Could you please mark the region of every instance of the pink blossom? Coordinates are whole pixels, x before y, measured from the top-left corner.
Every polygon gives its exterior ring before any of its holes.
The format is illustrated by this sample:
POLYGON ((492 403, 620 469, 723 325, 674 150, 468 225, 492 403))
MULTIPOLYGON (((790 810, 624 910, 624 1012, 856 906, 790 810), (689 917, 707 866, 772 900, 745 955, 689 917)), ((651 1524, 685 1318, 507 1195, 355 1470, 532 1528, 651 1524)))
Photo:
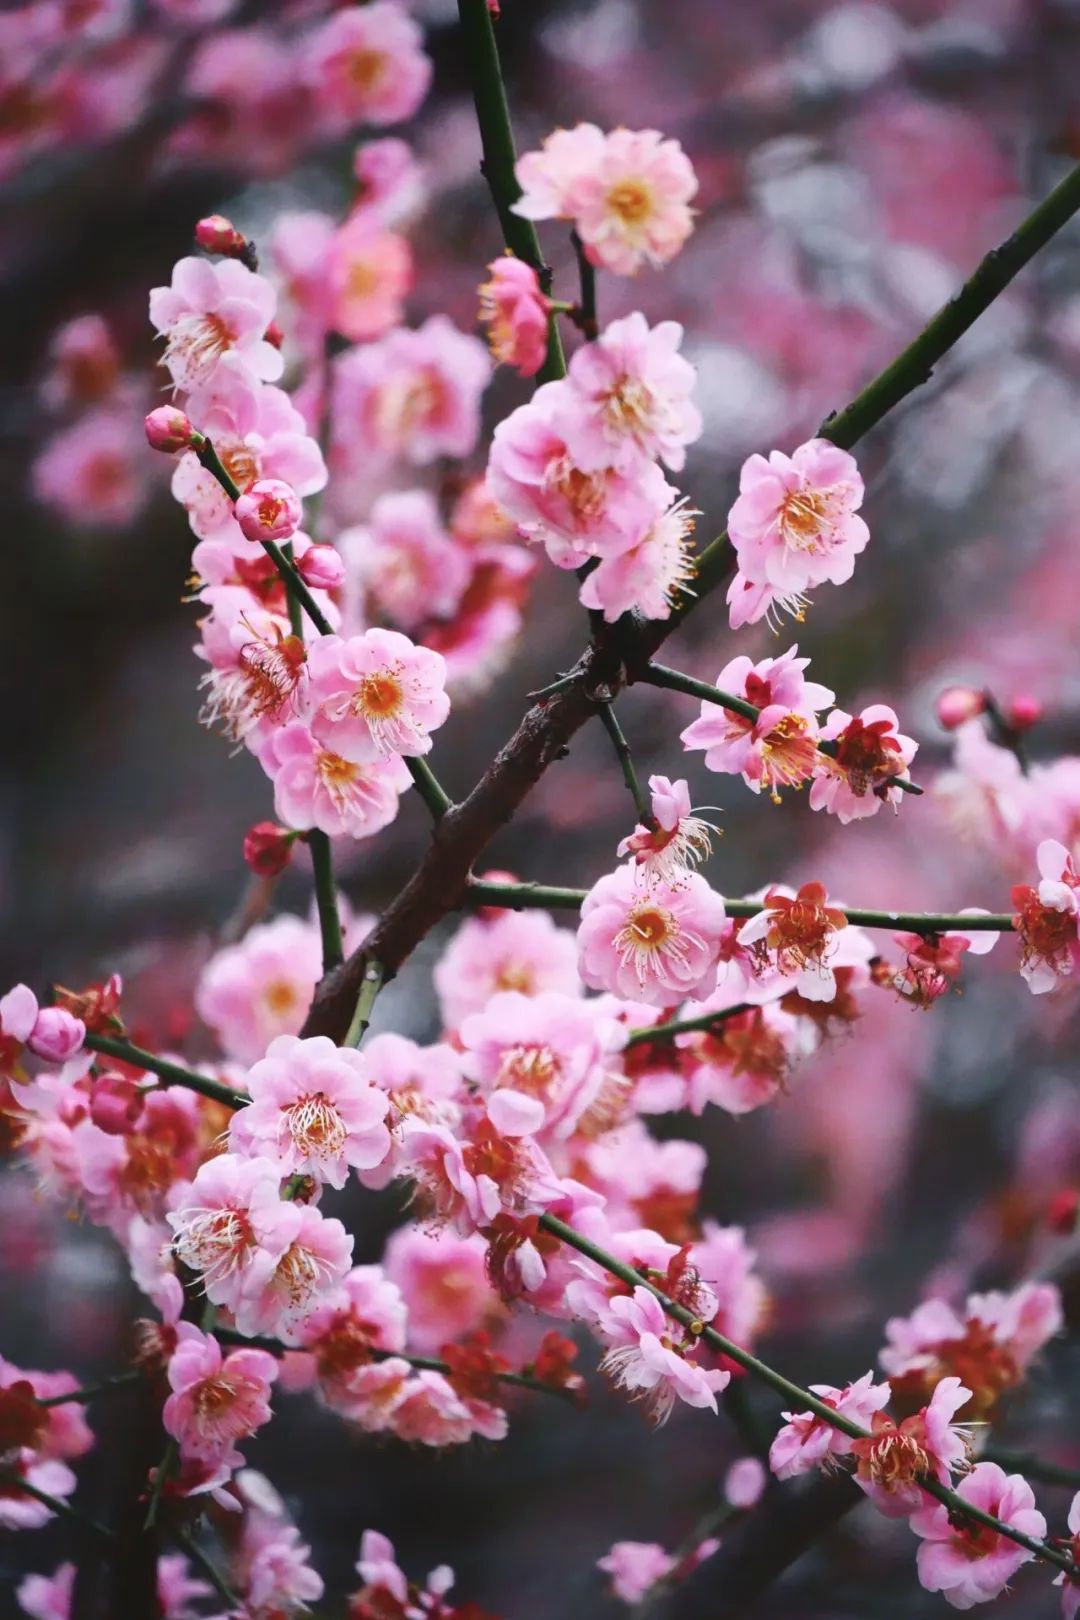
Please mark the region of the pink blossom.
POLYGON ((500 1440, 506 1436, 508 1425, 505 1411, 489 1402, 461 1396, 443 1375, 435 1371, 423 1370, 414 1374, 405 1385, 402 1400, 393 1408, 391 1424, 394 1434, 402 1441, 436 1447, 468 1443, 476 1434, 488 1440, 500 1440))
POLYGON ((40 1009, 26 1043, 30 1051, 47 1062, 62 1065, 81 1052, 86 1032, 85 1024, 70 1012, 60 1006, 51 1006, 40 1009))
POLYGON ((287 541, 295 534, 302 520, 302 505, 293 487, 280 480, 260 479, 240 495, 235 504, 235 517, 246 539, 257 544, 269 541, 287 541))
POLYGON ((216 1338, 183 1321, 177 1327, 179 1342, 166 1368, 171 1393, 164 1405, 162 1420, 166 1431, 179 1442, 182 1456, 210 1462, 225 1462, 234 1467, 242 1460, 234 1444, 270 1420, 269 1389, 277 1374, 277 1362, 267 1352, 254 1349, 237 1349, 224 1356, 216 1338))
MULTIPOLYGON (((51 1497, 66 1500, 76 1488, 76 1476, 63 1462, 41 1458, 30 1448, 19 1448, 5 1456, 5 1466, 8 1472, 51 1497)), ((7 1530, 20 1530, 40 1528, 54 1517, 53 1511, 43 1503, 20 1490, 16 1480, 4 1481, 0 1496, 0 1528, 7 1530)))
POLYGON ((904 794, 895 784, 898 778, 909 780, 908 768, 919 745, 898 731, 898 717, 888 705, 878 704, 866 708, 856 718, 840 710, 833 710, 821 732, 822 740, 836 745, 834 754, 819 753, 816 777, 811 787, 809 801, 811 809, 832 812, 843 824, 875 814, 885 802, 897 810, 904 794))
POLYGON ((682 731, 681 740, 686 749, 703 749, 707 769, 740 775, 755 794, 764 789, 776 798, 781 787, 797 787, 811 776, 817 765, 818 711, 832 703, 835 695, 824 686, 804 679, 810 660, 798 657, 796 644, 783 654, 754 663, 743 654, 728 662, 716 677, 715 687, 754 706, 760 711, 756 720, 703 699, 700 718, 682 731))
POLYGON ((607 557, 618 555, 637 546, 669 504, 672 492, 657 465, 639 456, 620 469, 609 466, 587 472, 576 463, 567 441, 566 421, 573 399, 570 383, 564 379, 543 385, 528 404, 520 407, 496 426, 486 475, 493 498, 530 539, 544 543, 551 561, 561 568, 577 567, 590 556, 607 557))
POLYGON ((300 1323, 345 1279, 352 1263, 353 1239, 339 1220, 325 1217, 315 1205, 280 1202, 272 1228, 272 1247, 264 1237, 242 1275, 240 1297, 232 1307, 239 1331, 247 1335, 271 1334, 291 1341, 300 1323))
MULTIPOLYGON (((171 157, 235 168, 240 153, 245 172, 259 175, 279 175, 294 161, 299 149, 310 142, 313 113, 310 96, 300 77, 298 53, 285 34, 266 27, 208 28, 196 45, 181 89, 194 111, 174 130, 167 145, 171 157)), ((194 5, 209 14, 225 0, 156 0, 159 7, 183 14, 183 22, 190 22, 194 5)))
POLYGON ((24 984, 17 984, 0 999, 0 1071, 10 1073, 17 1068, 22 1048, 30 1038, 39 1017, 39 1005, 33 991, 24 984))
POLYGON ((346 569, 344 560, 337 548, 329 544, 312 544, 297 560, 297 569, 306 584, 314 588, 329 591, 338 589, 345 583, 346 569))
POLYGON ((898 1424, 878 1411, 872 1418, 870 1437, 853 1442, 852 1450, 856 1460, 856 1481, 886 1517, 906 1517, 928 1503, 919 1481, 929 1476, 948 1486, 952 1474, 966 1468, 971 1449, 966 1430, 952 1424, 956 1413, 968 1403, 973 1393, 955 1376, 940 1380, 928 1405, 898 1424))
POLYGON ((756 1456, 747 1456, 738 1459, 728 1467, 724 1481, 724 1496, 731 1506, 738 1511, 746 1511, 754 1507, 761 1497, 767 1480, 765 1467, 756 1456))
POLYGON ((253 1620, 261 1620, 307 1613, 309 1603, 323 1596, 324 1582, 310 1564, 311 1547, 301 1541, 299 1531, 279 1513, 271 1514, 255 1510, 245 1514, 240 1551, 240 1562, 246 1578, 243 1582, 246 1600, 245 1617, 250 1614, 253 1620))
POLYGON ((298 1034, 322 971, 321 941, 318 929, 292 916, 283 915, 249 930, 242 940, 217 952, 204 967, 195 989, 195 1007, 200 1017, 214 1032, 227 1056, 245 1064, 255 1063, 264 1053, 271 1039, 281 1034, 298 1034))
POLYGON ((150 296, 150 316, 153 326, 166 340, 164 362, 176 387, 188 391, 211 384, 223 367, 233 367, 248 380, 274 382, 282 375, 283 361, 279 350, 266 341, 266 332, 275 314, 275 295, 271 283, 233 258, 214 262, 198 257, 186 257, 175 265, 170 286, 154 288, 150 296))
POLYGON ((443 724, 451 708, 445 692, 445 665, 442 656, 395 631, 372 629, 348 639, 325 635, 313 643, 309 653, 311 729, 319 744, 355 764, 366 764, 400 755, 417 756, 427 753, 432 745, 431 732, 443 724))
MULTIPOLYGON (((1056 1578, 1054 1584, 1062 1587, 1062 1606, 1063 1620, 1073 1620, 1080 1609, 1080 1583, 1070 1579, 1063 1570, 1056 1578)), ((1080 1546, 1080 1491, 1072 1499, 1067 1519, 1067 1524, 1071 1537, 1067 1548, 1075 1564, 1080 1546)))
POLYGON ((689 1236, 706 1166, 706 1151, 697 1143, 671 1139, 656 1141, 642 1120, 630 1116, 579 1151, 586 1169, 589 1187, 603 1194, 605 1216, 612 1225, 652 1224, 671 1238, 689 1236))
POLYGON ((271 1042, 265 1057, 253 1066, 246 1081, 252 1104, 235 1115, 230 1127, 230 1139, 242 1141, 244 1151, 265 1152, 277 1161, 283 1174, 309 1175, 332 1186, 344 1187, 350 1166, 365 1170, 379 1164, 391 1147, 385 1120, 389 1099, 366 1079, 360 1054, 348 1048, 338 1048, 325 1035, 304 1039, 284 1034, 271 1042))
POLYGON ((337 11, 307 39, 304 66, 305 77, 314 94, 320 127, 328 134, 341 135, 361 123, 382 126, 410 119, 425 97, 431 78, 431 62, 422 49, 422 32, 403 7, 390 0, 378 0, 364 8, 337 11))
POLYGON ((701 1282, 711 1293, 717 1305, 710 1321, 717 1330, 744 1347, 750 1347, 766 1324, 769 1311, 769 1298, 764 1284, 755 1270, 756 1254, 747 1243, 745 1231, 740 1226, 721 1226, 707 1217, 702 1224, 701 1237, 690 1246, 689 1259, 701 1282))
POLYGON ((740 478, 740 494, 730 512, 728 527, 742 579, 756 587, 770 587, 779 606, 798 615, 806 590, 827 580, 840 585, 852 577, 856 555, 866 547, 870 533, 858 512, 863 496, 863 484, 853 457, 824 440, 814 439, 799 447, 790 457, 773 450, 767 460, 757 453, 744 462, 740 478))
POLYGON ((538 152, 527 153, 519 159, 516 173, 524 194, 514 206, 516 212, 533 219, 559 217, 572 219, 593 264, 620 274, 634 275, 644 262, 659 267, 677 254, 693 228, 693 213, 689 205, 698 187, 694 172, 677 141, 664 140, 656 130, 632 131, 620 128, 605 136, 593 125, 583 124, 572 130, 557 130, 538 152))
POLYGON ((724 903, 698 874, 688 874, 677 887, 659 882, 643 892, 632 866, 624 866, 597 881, 584 900, 578 938, 580 976, 591 989, 607 989, 625 999, 664 1006, 689 996, 707 996, 716 985, 720 940, 725 920, 724 903))
POLYGON ((165 1216, 173 1234, 172 1249, 183 1265, 200 1276, 206 1297, 213 1303, 236 1310, 247 1274, 266 1244, 274 1254, 282 1249, 277 1234, 286 1208, 281 1199, 282 1169, 269 1157, 246 1158, 233 1153, 219 1154, 200 1166, 191 1182, 178 1186, 170 1196, 171 1211, 165 1216))
POLYGON ((455 932, 433 972, 444 1023, 452 1029, 471 1013, 480 1012, 497 991, 517 991, 526 996, 552 990, 566 996, 581 995, 581 987, 577 972, 577 947, 573 933, 558 926, 547 912, 503 912, 467 918, 455 932))
POLYGON ((717 1410, 716 1393, 723 1390, 730 1381, 730 1373, 719 1370, 707 1371, 689 1359, 699 1342, 691 1337, 679 1339, 677 1324, 667 1317, 654 1293, 645 1287, 636 1287, 632 1295, 619 1295, 611 1300, 603 1325, 603 1339, 609 1346, 601 1365, 614 1382, 645 1402, 654 1423, 664 1424, 678 1397, 691 1406, 717 1410))
MULTIPOLYGON (((799 1414, 784 1412, 785 1424, 778 1432, 770 1447, 769 1462, 773 1473, 780 1479, 790 1478, 824 1464, 828 1458, 849 1455, 852 1449, 852 1437, 810 1411, 799 1414)), ((809 1385, 810 1390, 829 1408, 855 1424, 868 1428, 874 1413, 881 1410, 888 1402, 891 1391, 888 1383, 874 1384, 871 1371, 853 1384, 840 1388, 824 1385, 809 1385)))
MULTIPOLYGON (((809 881, 794 895, 777 885, 767 890, 761 912, 740 925, 737 938, 740 951, 748 951, 753 972, 768 979, 777 974, 793 982, 792 986, 804 1000, 827 1002, 836 998, 837 986, 833 965, 847 929, 847 916, 835 904, 830 906, 824 884, 809 881)), ((853 960, 870 961, 874 948, 864 934, 856 937, 865 949, 845 952, 845 966, 853 960)))
MULTIPOLYGON (((677 1036, 685 1083, 685 1105, 697 1116, 711 1103, 738 1117, 772 1101, 782 1089, 793 1063, 815 1049, 813 1037, 809 1040, 800 1020, 772 1001, 725 1017, 714 1030, 677 1036)), ((691 1015, 711 1010, 724 1011, 736 1000, 745 1000, 746 992, 736 993, 725 984, 713 996, 687 1006, 691 1015)))
POLYGON ((359 1391, 358 1378, 367 1373, 371 1350, 402 1351, 406 1341, 407 1311, 399 1287, 376 1265, 354 1266, 328 1297, 317 1302, 295 1329, 294 1341, 304 1348, 324 1398, 335 1407, 344 1410, 359 1391))
POLYGON ((683 594, 689 595, 696 570, 690 548, 697 515, 681 498, 659 513, 637 543, 618 555, 604 557, 584 580, 578 595, 583 606, 602 611, 606 622, 613 623, 628 611, 635 610, 647 619, 667 620, 683 594))
POLYGON ((655 1584, 673 1569, 675 1561, 658 1543, 623 1541, 614 1543, 606 1555, 597 1561, 597 1567, 610 1576, 612 1596, 627 1604, 637 1604, 655 1584))
POLYGON ((137 418, 106 406, 90 412, 49 439, 32 465, 31 478, 34 494, 41 503, 57 511, 66 521, 78 527, 98 525, 120 528, 128 526, 144 506, 150 492, 149 469, 136 437, 137 418))
POLYGON ((333 374, 333 423, 338 460, 402 458, 422 466, 442 455, 464 457, 473 452, 480 430, 479 402, 492 370, 485 346, 478 339, 461 333, 444 315, 433 315, 417 330, 395 329, 376 342, 350 349, 336 361, 333 374))
MULTIPOLYGON (((958 1514, 952 1515, 947 1507, 936 1502, 913 1513, 909 1521, 912 1531, 924 1540, 917 1557, 918 1578, 925 1589, 942 1593, 951 1605, 962 1610, 998 1596, 1018 1569, 1035 1555, 1004 1536, 958 1514)), ((978 1463, 956 1488, 961 1498, 1031 1537, 1044 1538, 1047 1526, 1044 1516, 1035 1507, 1034 1493, 1020 1474, 1007 1475, 996 1463, 978 1463)))
POLYGON ((688 872, 711 854, 711 826, 692 814, 688 784, 683 778, 673 783, 666 777, 655 775, 649 778, 650 799, 653 822, 651 826, 637 826, 633 834, 621 841, 617 848, 618 856, 631 855, 639 876, 647 886, 654 881, 677 885, 688 872))
POLYGON ((965 686, 951 686, 942 691, 937 698, 935 707, 938 720, 944 729, 952 731, 974 718, 983 714, 986 706, 986 694, 974 688, 965 686))
POLYGON ((67 321, 53 331, 49 343, 50 368, 42 385, 42 395, 46 405, 55 410, 74 404, 84 406, 104 399, 112 392, 119 378, 120 360, 109 325, 100 314, 90 313, 67 321))
POLYGON ((694 367, 678 353, 684 330, 677 322, 665 321, 650 329, 643 315, 637 312, 612 322, 596 341, 581 346, 568 367, 572 398, 577 408, 568 414, 568 444, 576 464, 587 472, 634 464, 641 456, 660 459, 675 472, 684 467, 686 446, 700 437, 703 418, 690 399, 696 377, 694 367))
POLYGON ((413 258, 407 239, 384 228, 365 211, 353 215, 335 234, 330 244, 326 271, 329 302, 329 326, 352 341, 369 341, 379 338, 400 322, 413 281, 413 258))
POLYGON ((409 143, 397 137, 384 137, 376 140, 366 141, 357 147, 353 160, 353 172, 360 189, 358 208, 371 213, 387 224, 397 224, 418 212, 425 199, 424 173, 409 143))
POLYGON ((186 413, 173 405, 164 405, 154 409, 146 416, 144 424, 147 441, 151 448, 170 454, 191 449, 195 430, 186 413))
POLYGON ((382 495, 373 505, 367 526, 350 529, 339 538, 375 612, 386 616, 407 632, 413 632, 429 618, 449 618, 457 609, 473 571, 464 549, 450 537, 443 525, 433 496, 423 489, 382 495))
POLYGON ((333 836, 345 835, 359 840, 373 836, 396 819, 400 795, 412 782, 404 762, 396 757, 357 764, 322 746, 302 721, 295 721, 272 732, 258 750, 260 761, 273 782, 275 812, 282 821, 297 831, 315 827, 333 836))
POLYGON ((22 1613, 32 1620, 70 1620, 77 1567, 73 1562, 66 1562, 59 1565, 51 1576, 32 1574, 25 1577, 17 1588, 15 1596, 22 1613))
POLYGON ((389 1237, 384 1257, 387 1279, 397 1284, 408 1311, 408 1336, 410 1347, 422 1354, 434 1354, 445 1344, 503 1318, 503 1309, 488 1279, 485 1262, 486 1246, 478 1235, 460 1237, 448 1230, 431 1230, 409 1224, 400 1228, 389 1237))
POLYGON ((488 328, 488 341, 496 363, 514 366, 522 377, 531 377, 539 370, 546 356, 551 303, 541 289, 537 273, 532 267, 508 252, 488 265, 490 280, 480 286, 480 319, 488 328))
POLYGON ((1036 891, 1022 884, 1013 888, 1012 899, 1015 909, 1014 924, 1020 940, 1020 970, 1033 994, 1042 994, 1057 989, 1063 979, 1071 976, 1080 964, 1080 883, 1069 851, 1058 840, 1046 839, 1039 844, 1036 857, 1041 880, 1036 891))
POLYGON ((421 1207, 436 1219, 450 1224, 460 1235, 467 1236, 477 1229, 489 1226, 501 1211, 517 1214, 538 1212, 562 1196, 562 1190, 544 1153, 525 1133, 504 1134, 486 1117, 473 1127, 469 1142, 462 1144, 445 1125, 410 1120, 407 1116, 402 1125, 401 1173, 413 1177, 421 1191, 421 1207))

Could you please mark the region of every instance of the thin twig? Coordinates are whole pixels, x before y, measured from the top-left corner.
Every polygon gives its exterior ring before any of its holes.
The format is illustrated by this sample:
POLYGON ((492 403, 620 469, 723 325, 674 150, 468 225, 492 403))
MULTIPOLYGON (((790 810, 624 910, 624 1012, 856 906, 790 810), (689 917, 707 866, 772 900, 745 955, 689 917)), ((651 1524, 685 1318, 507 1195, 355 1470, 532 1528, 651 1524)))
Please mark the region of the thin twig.
POLYGON ((381 963, 371 958, 366 967, 353 1019, 342 1043, 343 1046, 354 1048, 359 1046, 369 1026, 375 1001, 382 986, 384 974, 381 963))
POLYGON ((114 1540, 114 1532, 101 1523, 71 1506, 63 1499, 55 1497, 31 1484, 17 1471, 0 1467, 0 1483, 8 1487, 10 1493, 22 1493, 32 1498, 47 1508, 55 1515, 69 1519, 84 1526, 103 1539, 114 1540))
POLYGON ((178 1084, 235 1110, 250 1103, 249 1096, 209 1077, 162 1058, 126 1040, 87 1032, 84 1044, 90 1049, 156 1075, 167 1085, 178 1084))
POLYGON ((143 1381, 143 1374, 137 1370, 131 1370, 112 1375, 95 1383, 89 1384, 68 1392, 44 1398, 36 1397, 37 1404, 45 1409, 71 1403, 84 1403, 101 1396, 113 1393, 119 1390, 129 1388, 143 1381))
POLYGON ((655 823, 650 799, 642 787, 637 775, 629 745, 610 702, 600 702, 597 707, 599 717, 613 744, 625 784, 633 798, 640 822, 648 827, 655 823))

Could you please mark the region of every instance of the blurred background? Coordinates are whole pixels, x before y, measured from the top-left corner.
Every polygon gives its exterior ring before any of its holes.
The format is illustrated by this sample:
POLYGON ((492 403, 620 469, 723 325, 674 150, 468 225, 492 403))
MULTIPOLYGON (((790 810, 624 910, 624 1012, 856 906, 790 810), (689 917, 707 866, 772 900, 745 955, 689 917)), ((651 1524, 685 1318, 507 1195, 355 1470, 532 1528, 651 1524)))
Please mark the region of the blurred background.
MULTIPOLYGON (((284 212, 348 209, 355 140, 315 140, 295 77, 296 41, 326 5, 46 3, 41 38, 0 16, 0 309, 6 761, 0 788, 0 982, 81 984, 122 971, 131 1021, 149 1038, 197 1059, 209 1043, 190 1010, 196 976, 251 896, 240 852, 244 831, 272 809, 258 763, 200 727, 188 579, 192 536, 140 425, 163 387, 145 307, 207 212, 221 211, 262 244, 284 212), (94 364, 64 365, 66 324, 100 316, 94 364)), ((560 124, 653 126, 681 141, 700 177, 696 233, 667 273, 600 279, 601 320, 634 310, 684 323, 707 426, 682 478, 705 540, 722 527, 745 455, 798 443, 867 381, 1080 155, 1080 5, 1070 0, 754 0, 503 1, 499 30, 520 151, 560 124)), ((821 589, 797 641, 847 710, 887 699, 921 745, 915 776, 947 788, 843 831, 795 795, 776 808, 682 754, 676 738, 697 705, 658 691, 631 691, 619 707, 640 768, 690 777, 695 803, 721 804, 724 833, 709 877, 727 895, 818 876, 852 905, 1007 908, 1008 885, 1031 875, 1030 854, 957 812, 948 739, 935 720, 935 696, 957 680, 1039 698, 1047 716, 1027 741, 1036 763, 1080 751, 1080 227, 1066 228, 912 399, 859 448, 873 542, 846 590, 821 589)), ((1036 1008, 1002 949, 927 1016, 885 995, 794 1078, 790 1093, 756 1115, 659 1122, 709 1149, 704 1212, 745 1227, 773 1303, 765 1354, 797 1379, 842 1383, 872 1364, 887 1315, 909 1312, 925 1291, 1011 1283, 1057 1261, 1047 1202, 1080 1183, 1075 1016, 1069 999, 1036 1008)), ((305 1399, 290 1400, 250 1455, 288 1495, 332 1594, 347 1590, 361 1530, 383 1529, 413 1572, 452 1561, 461 1593, 510 1620, 615 1614, 593 1563, 617 1538, 679 1542, 716 1499, 725 1465, 742 1450, 730 1427, 683 1409, 659 1434, 597 1382, 588 1413, 524 1406, 503 1445, 443 1457, 355 1439, 305 1399)), ((134 1299, 122 1259, 103 1234, 69 1219, 15 1169, 0 1179, 3 1354, 23 1365, 106 1372, 121 1362, 134 1299)), ((500 250, 452 6, 415 4, 435 65, 434 89, 407 135, 423 165, 427 202, 410 232, 417 265, 408 321, 442 310, 472 331, 483 266, 500 250)), ((601 728, 582 733, 491 851, 491 863, 537 880, 586 885, 608 868, 628 824, 624 791, 601 728)), ((543 565, 531 585, 522 631, 500 642, 487 682, 459 699, 432 758, 450 793, 463 795, 524 712, 527 692, 572 664, 585 634, 571 579, 543 565)), ((909 1532, 861 1509, 771 1591, 758 1612, 773 1619, 940 1614, 943 1605, 917 1588, 909 1532)), ((1068 1336, 1051 1347, 1005 1430, 1080 1464, 1080 1353, 1068 1336)), ((424 808, 409 797, 391 830, 338 856, 354 910, 377 912, 412 870, 426 837, 424 808)), ((710 681, 736 650, 762 657, 786 647, 762 625, 732 637, 719 599, 670 644, 668 660, 710 681)), ((439 1032, 429 972, 447 930, 428 943, 379 1002, 377 1023, 428 1040, 439 1032)), ((0 1577, 52 1566, 67 1548, 58 1523, 0 1549, 0 1577)), ((355 1193, 358 1260, 377 1259, 400 1203, 355 1193)), ((82 1465, 93 1495, 131 1439, 120 1403, 101 1412, 108 1445, 82 1465)), ((322 514, 328 535, 363 518, 375 490, 356 477, 322 514)), ((559 297, 575 296, 575 270, 564 226, 541 228, 559 297)), ((1014 1616, 1055 1615, 1060 1598, 1030 1575, 1009 1602, 1014 1616)), ((448 494, 484 466, 484 444, 472 464, 397 479, 448 494)), ((500 373, 486 399, 490 425, 527 396, 528 385, 500 373)), ((671 1613, 710 1615, 708 1566, 678 1592, 671 1613)), ((307 913, 306 873, 289 872, 269 908, 307 913)))

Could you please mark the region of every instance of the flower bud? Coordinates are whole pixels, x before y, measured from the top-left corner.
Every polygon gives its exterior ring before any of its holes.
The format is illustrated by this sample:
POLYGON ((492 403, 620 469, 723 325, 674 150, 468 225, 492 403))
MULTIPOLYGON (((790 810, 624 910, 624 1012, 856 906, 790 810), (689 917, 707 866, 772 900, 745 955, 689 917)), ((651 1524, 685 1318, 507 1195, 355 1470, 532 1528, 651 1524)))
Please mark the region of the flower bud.
POLYGON ((196 447, 202 438, 183 411, 172 405, 163 405, 152 410, 145 418, 145 431, 149 445, 156 450, 171 454, 196 447))
POLYGON ((328 544, 313 544, 297 561, 296 566, 301 576, 309 587, 333 591, 344 583, 345 576, 344 560, 334 547, 328 544))
POLYGON ((235 516, 243 533, 248 540, 259 543, 267 541, 287 541, 295 534, 301 522, 302 508, 300 499, 291 486, 279 480, 268 479, 255 482, 235 503, 235 516))
POLYGON ((766 1481, 765 1467, 756 1457, 746 1456, 733 1462, 725 1475, 724 1494, 729 1504, 738 1511, 752 1508, 762 1495, 766 1481))
POLYGON ((1073 1188, 1064 1188, 1054 1195, 1049 1202, 1046 1212, 1046 1223, 1050 1230, 1062 1236, 1068 1236, 1075 1230, 1080 1209, 1080 1191, 1073 1188))
POLYGON ((954 686, 946 689, 939 695, 936 706, 937 718, 943 728, 950 731, 956 729, 967 721, 983 713, 986 705, 984 693, 967 686, 954 686))
POLYGON ((263 821, 253 826, 245 836, 243 847, 244 860, 251 871, 262 878, 277 877, 291 862, 293 846, 298 834, 269 821, 263 821))
POLYGON ((51 1006, 40 1010, 27 1042, 29 1049, 39 1057, 49 1062, 64 1063, 77 1054, 82 1048, 86 1031, 83 1022, 61 1007, 51 1006))
POLYGON ((90 1103, 90 1118, 96 1126, 110 1136, 121 1136, 131 1133, 145 1105, 145 1096, 133 1082, 118 1073, 110 1072, 94 1080, 90 1103))
POLYGON ((1023 693, 1015 696, 1004 706, 1004 717, 1009 727, 1015 731, 1027 731, 1043 718, 1044 708, 1042 702, 1032 694, 1023 693))
POLYGON ((233 258, 243 258, 249 252, 249 245, 244 235, 223 215, 213 215, 201 218, 195 226, 195 243, 205 251, 233 258))

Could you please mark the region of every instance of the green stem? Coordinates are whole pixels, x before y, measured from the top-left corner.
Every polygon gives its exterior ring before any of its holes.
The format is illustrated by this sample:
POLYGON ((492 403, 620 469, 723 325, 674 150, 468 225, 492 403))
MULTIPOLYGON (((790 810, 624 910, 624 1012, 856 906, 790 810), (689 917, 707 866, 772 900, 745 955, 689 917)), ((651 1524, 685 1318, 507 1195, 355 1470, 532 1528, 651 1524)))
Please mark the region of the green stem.
POLYGON ((150 1531, 156 1524, 161 1501, 167 1482, 174 1472, 179 1461, 179 1448, 177 1440, 170 1436, 167 1442, 160 1462, 155 1472, 144 1523, 144 1531, 150 1531))
MULTIPOLYGON (((864 927, 922 934, 989 932, 1011 932, 1015 928, 1011 914, 908 913, 843 907, 848 923, 864 927)), ((527 883, 502 883, 470 879, 464 903, 470 907, 491 906, 514 910, 533 909, 579 909, 590 891, 582 889, 527 883)), ((724 904, 730 918, 747 918, 755 916, 765 909, 763 902, 725 899, 724 904)))
POLYGON ((344 960, 344 946, 335 888, 330 841, 326 833, 313 828, 306 836, 311 855, 317 908, 322 945, 322 963, 324 975, 341 965, 344 960))
POLYGON ((16 1471, 0 1467, 0 1482, 32 1498, 48 1508, 55 1515, 72 1520, 88 1528, 101 1538, 110 1540, 114 1539, 114 1532, 104 1525, 72 1507, 65 1501, 41 1490, 28 1482, 16 1471))
MULTIPOLYGON (((551 272, 544 259, 534 223, 512 212, 512 206, 522 194, 515 173, 516 151, 497 45, 487 0, 458 0, 458 9, 483 152, 482 169, 498 215, 506 247, 536 270, 546 294, 551 291, 551 272)), ((554 314, 549 320, 547 358, 536 379, 540 384, 566 375, 566 364, 554 314)))
POLYGON ((710 1031, 727 1020, 752 1010, 752 1004, 743 1003, 724 1009, 681 1020, 674 1020, 649 1027, 645 1026, 633 1029, 629 1033, 625 1047, 630 1048, 641 1045, 651 1045, 663 1040, 672 1039, 679 1034, 710 1031))
POLYGON ((597 308, 597 285, 595 268, 586 255, 585 247, 577 231, 572 230, 571 239, 578 266, 581 295, 576 318, 576 322, 587 340, 594 341, 599 335, 597 308))
POLYGON ((447 794, 424 759, 419 757, 406 757, 404 761, 420 796, 434 819, 437 823, 453 806, 453 802, 447 794))
MULTIPOLYGON (((664 665, 650 663, 643 678, 649 684, 696 697, 717 705, 753 723, 760 718, 761 709, 745 700, 664 665)), ((921 796, 924 790, 913 782, 896 776, 891 784, 910 794, 921 796)), ((817 742, 818 752, 834 758, 838 751, 838 744, 830 739, 817 742)))
POLYGON ((37 1398, 37 1404, 44 1408, 48 1408, 70 1403, 87 1402, 97 1397, 115 1392, 142 1382, 144 1374, 135 1370, 123 1372, 66 1393, 44 1398, 37 1398))
POLYGON ((613 705, 609 702, 603 702, 598 705, 598 715, 613 744, 620 766, 625 784, 633 798, 640 822, 647 826, 656 825, 649 796, 644 791, 638 778, 629 746, 615 713, 613 705))
POLYGON ((213 1561, 194 1537, 189 1529, 177 1529, 172 1532, 173 1538, 207 1577, 231 1612, 240 1610, 240 1601, 213 1561))
POLYGON ((112 1057, 156 1075, 167 1085, 178 1084, 234 1109, 245 1106, 250 1100, 246 1093, 236 1091, 220 1082, 162 1058, 126 1040, 91 1033, 87 1033, 84 1044, 90 1049, 112 1057))
POLYGON ((370 960, 366 965, 360 991, 352 1020, 343 1042, 343 1046, 354 1048, 359 1046, 370 1023, 374 1004, 383 984, 384 972, 382 964, 375 960, 370 960))
MULTIPOLYGON (((667 1315, 681 1324, 714 1349, 781 1394, 795 1410, 809 1410, 832 1427, 854 1439, 869 1438, 871 1432, 847 1418, 708 1325, 702 1325, 687 1308, 665 1295, 650 1279, 612 1256, 556 1217, 548 1213, 540 1215, 539 1222, 556 1237, 632 1288, 645 1287, 654 1295, 667 1315)), ((1069 1556, 974 1506, 956 1492, 923 1475, 919 1482, 922 1488, 955 1513, 963 1515, 997 1532, 1073 1576, 1080 1572, 1069 1556)))

